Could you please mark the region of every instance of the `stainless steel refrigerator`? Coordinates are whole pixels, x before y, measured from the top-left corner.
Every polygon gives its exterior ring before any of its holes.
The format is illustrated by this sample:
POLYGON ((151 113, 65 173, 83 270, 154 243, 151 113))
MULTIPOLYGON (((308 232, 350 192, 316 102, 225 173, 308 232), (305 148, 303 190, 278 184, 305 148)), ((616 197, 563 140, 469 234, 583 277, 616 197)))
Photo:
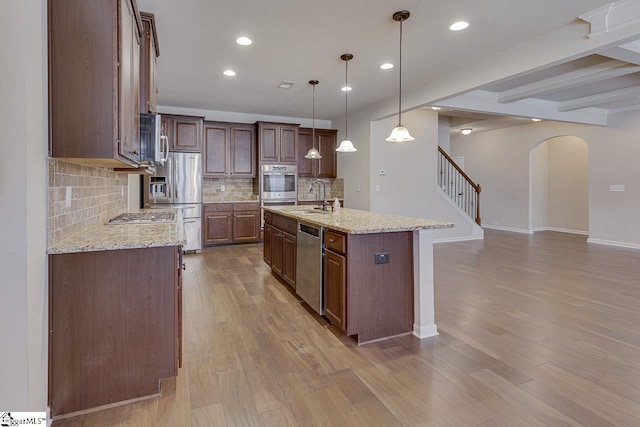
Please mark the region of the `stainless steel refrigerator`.
POLYGON ((164 165, 157 165, 155 175, 145 175, 143 182, 143 191, 145 207, 150 208, 170 207, 182 209, 185 231, 187 238, 187 245, 182 249, 186 252, 200 252, 202 248, 202 236, 201 232, 202 216, 202 159, 200 153, 183 153, 171 152, 164 165))

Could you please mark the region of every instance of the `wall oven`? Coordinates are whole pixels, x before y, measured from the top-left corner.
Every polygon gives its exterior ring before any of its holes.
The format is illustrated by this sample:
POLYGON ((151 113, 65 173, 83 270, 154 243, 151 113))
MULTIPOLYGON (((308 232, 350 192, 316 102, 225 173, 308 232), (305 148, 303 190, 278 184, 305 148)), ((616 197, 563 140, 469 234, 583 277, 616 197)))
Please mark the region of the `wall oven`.
POLYGON ((297 165, 262 165, 260 173, 260 197, 263 202, 295 202, 297 199, 297 165))

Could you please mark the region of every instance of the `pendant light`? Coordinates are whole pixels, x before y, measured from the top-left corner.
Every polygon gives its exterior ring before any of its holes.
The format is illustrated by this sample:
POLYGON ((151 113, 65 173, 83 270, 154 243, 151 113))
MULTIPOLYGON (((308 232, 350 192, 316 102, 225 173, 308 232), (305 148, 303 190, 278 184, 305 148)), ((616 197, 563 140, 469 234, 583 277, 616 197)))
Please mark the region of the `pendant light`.
POLYGON ((310 159, 321 159, 322 157, 319 152, 315 147, 315 86, 320 82, 317 80, 310 80, 309 82, 313 87, 313 96, 312 119, 312 147, 305 156, 305 158, 310 159))
POLYGON ((357 151, 352 142, 348 138, 348 91, 349 93, 348 84, 348 61, 354 58, 352 54, 343 54, 340 58, 345 61, 345 138, 340 144, 336 151, 341 152, 353 152, 357 151))
POLYGON ((402 89, 402 22, 408 19, 410 15, 410 11, 402 10, 404 11, 399 11, 393 14, 393 19, 400 22, 400 38, 399 61, 399 99, 398 124, 392 131, 390 135, 386 139, 386 141, 393 142, 402 142, 413 141, 414 139, 409 133, 408 129, 401 124, 402 89))

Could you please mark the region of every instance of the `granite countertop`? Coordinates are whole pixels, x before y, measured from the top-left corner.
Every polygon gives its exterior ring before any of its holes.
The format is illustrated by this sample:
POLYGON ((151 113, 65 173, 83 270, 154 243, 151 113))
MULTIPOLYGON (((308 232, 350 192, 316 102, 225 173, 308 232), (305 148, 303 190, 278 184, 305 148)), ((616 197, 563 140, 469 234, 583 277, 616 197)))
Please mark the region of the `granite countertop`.
POLYGON ((320 212, 308 213, 310 208, 303 206, 287 206, 283 207, 264 207, 263 210, 275 213, 301 221, 352 234, 365 234, 391 232, 413 231, 423 229, 432 229, 453 228, 455 224, 445 221, 439 221, 421 218, 384 214, 346 208, 342 208, 337 212, 320 212))
MULTIPOLYGON (((171 222, 148 223, 142 224, 128 224, 112 225, 104 224, 98 225, 71 237, 47 249, 48 254, 56 254, 128 249, 185 245, 186 241, 183 224, 182 209, 172 209, 176 215, 176 220, 171 222)), ((142 209, 141 213, 149 210, 142 209)), ((154 212, 160 211, 154 208, 154 212)))

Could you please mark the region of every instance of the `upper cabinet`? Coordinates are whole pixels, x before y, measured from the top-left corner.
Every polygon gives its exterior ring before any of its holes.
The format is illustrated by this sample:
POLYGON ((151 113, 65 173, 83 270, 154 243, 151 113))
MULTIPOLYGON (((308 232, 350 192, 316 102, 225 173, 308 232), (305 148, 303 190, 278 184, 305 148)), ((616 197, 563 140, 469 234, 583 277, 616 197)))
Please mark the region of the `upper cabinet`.
POLYGON ((204 126, 204 165, 203 176, 212 177, 255 178, 256 174, 256 130, 254 125, 205 121, 204 126))
POLYGON ((312 140, 313 129, 309 128, 299 128, 298 133, 298 177, 305 177, 330 178, 336 178, 337 174, 337 157, 336 153, 337 137, 337 130, 325 129, 315 129, 315 145, 312 140), (318 160, 313 160, 305 158, 306 154, 314 145, 321 154, 322 158, 318 160))
POLYGON ((111 167, 136 166, 140 155, 140 98, 140 45, 142 25, 135 0, 88 1, 84 0, 48 0, 49 81, 50 143, 51 155, 101 166, 111 167))
POLYGON ((296 164, 298 160, 298 129, 299 125, 295 124, 274 123, 266 122, 257 122, 258 136, 258 150, 260 163, 285 163, 296 164))
POLYGON ((161 117, 163 132, 168 137, 169 143, 169 150, 173 152, 202 152, 203 117, 176 115, 166 115, 162 114, 161 117))
POLYGON ((140 12, 143 28, 143 34, 140 47, 140 111, 144 113, 157 113, 157 58, 159 55, 159 48, 154 16, 152 13, 140 12))

